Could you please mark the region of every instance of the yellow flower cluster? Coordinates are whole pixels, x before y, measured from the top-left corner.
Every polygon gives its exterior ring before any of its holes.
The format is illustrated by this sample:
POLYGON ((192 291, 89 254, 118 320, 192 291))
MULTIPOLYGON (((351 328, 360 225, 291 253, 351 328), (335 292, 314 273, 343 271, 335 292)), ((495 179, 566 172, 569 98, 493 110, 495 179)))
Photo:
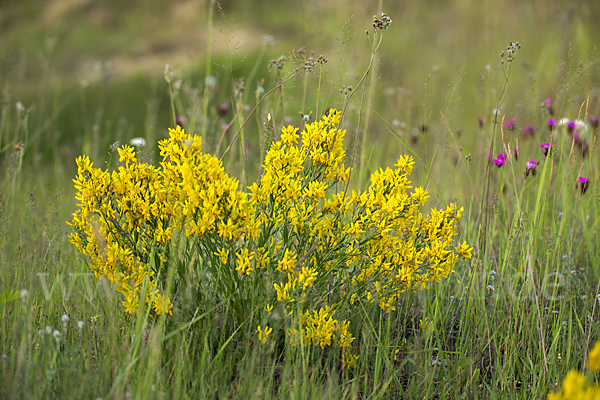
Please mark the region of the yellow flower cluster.
MULTIPOLYGON (((162 160, 158 168, 138 161, 132 147, 119 148, 121 167, 111 173, 94 168, 87 156, 76 159, 79 169, 75 182, 79 207, 71 223, 75 232, 69 237, 83 254, 91 258, 90 268, 99 276, 107 277, 125 297, 123 304, 130 315, 136 313, 146 284, 145 303, 159 314, 172 312, 171 299, 163 292, 166 277, 165 268, 180 248, 171 243, 175 235, 186 239, 184 257, 179 263, 192 271, 204 268, 212 284, 206 289, 233 303, 227 308, 240 322, 253 312, 249 304, 261 304, 270 316, 275 297, 289 319, 297 309, 302 326, 286 332, 293 346, 301 342, 323 348, 334 344, 343 350, 343 364, 349 367, 356 365, 357 357, 349 352, 354 338, 350 331, 350 318, 334 318, 335 314, 347 313, 355 302, 370 302, 389 312, 394 309, 402 292, 426 287, 451 273, 458 257, 470 259, 472 248, 465 242, 455 245, 454 238, 463 209, 451 204, 443 210, 432 209, 428 214, 421 211, 430 195, 421 187, 413 188, 408 178, 415 163, 410 156, 401 156, 394 167, 373 172, 368 189, 361 193, 345 191, 351 170, 345 167, 343 142, 346 132, 339 128, 340 113, 331 109, 322 119, 306 126, 301 143, 297 127, 284 127, 280 140, 272 144, 265 158, 262 177, 245 192, 238 191, 239 180, 227 175, 218 159, 202 153, 200 137, 187 135, 180 127, 170 130, 170 137, 158 143, 162 160)), ((266 342, 272 328, 258 327, 259 341, 266 342)))
POLYGON ((273 329, 267 326, 264 329, 259 325, 257 329, 257 331, 259 335, 259 341, 260 341, 264 344, 267 340, 269 335, 272 331, 273 329))
POLYGON ((299 148, 298 128, 284 127, 280 140, 272 145, 266 156, 262 178, 250 187, 252 202, 255 206, 261 231, 280 232, 271 236, 267 247, 278 250, 270 254, 280 277, 273 284, 279 302, 292 314, 298 302, 308 309, 302 316, 302 332, 294 328, 288 332, 291 344, 298 345, 301 334, 306 342, 323 347, 331 345, 334 336, 339 336, 338 345, 342 348, 349 346, 354 338, 348 332, 348 321, 341 323, 333 318, 334 310, 327 307, 316 310, 310 308, 310 292, 316 284, 317 290, 325 285, 340 287, 351 304, 360 299, 377 303, 386 311, 393 310, 402 292, 411 289, 421 289, 450 274, 458 257, 471 258, 472 249, 467 243, 452 245, 463 209, 451 204, 444 210, 432 209, 428 216, 420 212, 430 195, 420 186, 411 193, 408 177, 414 165, 412 157, 401 156, 393 169, 379 170, 372 175, 369 189, 360 193, 345 194, 342 189, 328 196, 327 191, 348 178, 350 170, 344 167, 343 130, 337 129, 340 113, 332 110, 322 119, 306 126, 299 148))
MULTIPOLYGON (((549 400, 576 400, 580 399, 585 400, 600 399, 600 388, 597 384, 589 385, 586 377, 577 370, 571 370, 563 380, 562 389, 556 393, 550 393, 547 398, 549 400)), ((596 372, 600 371, 600 342, 599 340, 589 354, 588 368, 596 372)))
MULTIPOLYGON (((70 223, 75 232, 70 235, 70 241, 76 245, 83 254, 92 258, 90 267, 97 277, 103 276, 116 283, 117 289, 125 298, 122 302, 128 314, 137 314, 143 284, 147 282, 145 303, 153 308, 157 314, 170 313, 173 306, 170 298, 160 293, 161 265, 165 263, 174 231, 184 231, 187 237, 198 238, 210 233, 229 240, 237 239, 242 235, 253 238, 257 233, 253 210, 246 194, 237 190, 238 181, 226 174, 219 160, 202 152, 200 137, 186 135, 179 126, 170 130, 170 138, 159 142, 162 159, 159 168, 137 160, 132 147, 124 146, 118 150, 122 166, 111 173, 94 167, 87 156, 77 158, 78 176, 74 179, 79 207, 70 223), (151 261, 150 254, 156 254, 158 258, 151 261), (156 266, 152 271, 149 267, 153 261, 156 266)), ((252 272, 247 252, 237 256, 241 261, 242 273, 252 272)), ((222 260, 228 259, 228 250, 221 249, 219 255, 222 260)))
MULTIPOLYGON (((305 344, 313 343, 315 345, 319 345, 322 349, 326 346, 330 346, 332 341, 337 337, 339 348, 348 348, 355 339, 349 331, 349 321, 345 320, 341 322, 333 318, 335 311, 329 306, 325 306, 316 311, 315 310, 307 311, 302 315, 302 337, 305 344)), ((290 344, 294 347, 300 344, 300 330, 292 328, 290 331, 290 344)))

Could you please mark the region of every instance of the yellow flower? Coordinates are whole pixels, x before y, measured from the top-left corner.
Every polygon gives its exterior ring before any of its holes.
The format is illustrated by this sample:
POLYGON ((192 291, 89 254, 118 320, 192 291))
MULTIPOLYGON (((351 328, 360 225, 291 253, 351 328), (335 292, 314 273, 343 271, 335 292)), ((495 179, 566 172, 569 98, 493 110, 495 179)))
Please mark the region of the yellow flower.
POLYGON ((298 129, 290 125, 290 126, 282 128, 281 140, 283 143, 290 144, 296 144, 298 140, 299 137, 297 133, 298 129))
POLYGON ((283 284, 283 283, 280 285, 276 283, 274 283, 274 287, 277 293, 277 299, 278 301, 289 302, 293 302, 296 300, 290 296, 289 291, 293 290, 292 285, 289 281, 287 283, 283 284))
POLYGON ((255 256, 255 263, 257 268, 265 268, 269 263, 270 259, 268 249, 264 248, 265 247, 261 247, 257 249, 255 256))
POLYGON ((283 259, 278 262, 278 266, 276 269, 281 272, 293 271, 294 269, 297 258, 295 253, 293 250, 287 249, 286 249, 284 253, 284 255, 283 259))
POLYGON ((248 249, 241 249, 241 252, 236 254, 237 260, 238 258, 237 264, 236 271, 238 271, 242 274, 250 275, 253 270, 251 263, 255 252, 250 253, 248 249))
POLYGON ((226 248, 220 248, 222 249, 218 249, 216 253, 215 251, 214 254, 220 258, 221 262, 223 265, 227 264, 228 259, 229 255, 229 250, 224 249, 226 248))
POLYGON ((130 161, 131 162, 135 161, 135 157, 134 148, 130 146, 125 145, 120 148, 118 148, 119 158, 119 162, 121 162, 125 161, 127 165, 130 161))
POLYGON ((421 187, 417 187, 411 197, 413 199, 421 205, 425 205, 426 202, 429 197, 428 192, 424 189, 421 187))
POLYGON ((466 259, 470 259, 472 256, 472 252, 473 248, 466 243, 466 241, 463 242, 463 243, 459 245, 456 249, 459 254, 460 257, 466 260, 466 259))
POLYGON ((563 398, 568 399, 574 399, 579 398, 582 393, 586 390, 585 386, 588 380, 581 374, 577 371, 571 370, 564 379, 563 384, 562 393, 563 391, 563 398))
POLYGON ((307 287, 312 287, 312 283, 316 280, 318 273, 312 268, 306 267, 302 267, 302 269, 295 281, 296 284, 303 287, 301 288, 305 291, 307 287))
MULTIPOLYGON (((431 322, 430 321, 429 322, 427 317, 423 318, 425 319, 420 319, 419 322, 419 332, 427 332, 430 326, 431 326, 431 322)), ((435 331, 435 327, 432 327, 432 331, 435 331)))
POLYGON ((589 355, 588 366, 591 370, 596 371, 596 372, 600 370, 600 341, 598 341, 590 352, 589 355))
POLYGON ((400 156, 396 164, 394 165, 401 171, 410 173, 415 163, 412 157, 408 155, 403 155, 401 156, 400 156))
POLYGON ((348 352, 347 352, 345 358, 342 358, 342 363, 343 367, 350 368, 356 368, 357 364, 357 361, 359 357, 358 355, 353 355, 352 353, 348 352))
POLYGON ((323 199, 325 196, 325 192, 329 186, 326 182, 318 181, 312 181, 304 191, 304 197, 311 199, 323 199))
POLYGON ((351 344, 355 339, 352 335, 348 330, 349 326, 349 321, 345 320, 343 320, 343 321, 340 325, 339 330, 340 338, 339 336, 338 346, 341 348, 349 347, 351 344))
POLYGON ((154 310, 156 311, 157 315, 161 315, 163 313, 172 315, 172 311, 173 306, 169 298, 168 297, 161 294, 156 294, 154 299, 153 306, 154 310))
POLYGON ((273 329, 267 326, 263 329, 259 325, 257 329, 258 330, 259 336, 259 342, 260 340, 263 344, 266 343, 267 339, 272 330, 273 329))

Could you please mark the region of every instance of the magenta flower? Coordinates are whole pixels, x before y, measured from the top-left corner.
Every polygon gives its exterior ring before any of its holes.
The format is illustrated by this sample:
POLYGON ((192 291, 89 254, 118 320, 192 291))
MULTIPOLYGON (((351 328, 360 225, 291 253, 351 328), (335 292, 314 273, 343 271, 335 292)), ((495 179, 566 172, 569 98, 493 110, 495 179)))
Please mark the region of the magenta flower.
POLYGON ((553 131, 554 129, 558 124, 559 123, 555 120, 551 118, 548 121, 548 126, 550 131, 553 131))
POLYGON ((547 156, 549 152, 553 145, 550 143, 546 143, 539 146, 542 148, 542 152, 543 150, 545 156, 547 156))
POLYGON ((500 153, 497 158, 492 160, 499 168, 505 165, 507 157, 506 155, 500 153))
POLYGON ((598 128, 600 120, 596 117, 590 117, 589 120, 590 125, 595 129, 598 128))
POLYGON ((584 194, 587 190, 589 186, 589 179, 584 177, 578 177, 577 181, 576 182, 576 186, 580 189, 582 194, 584 194))
POLYGON ((574 121, 572 121, 567 124, 567 133, 570 135, 572 135, 575 130, 576 126, 577 128, 577 123, 574 121))
POLYGON ((183 124, 185 121, 185 117, 183 116, 177 116, 176 119, 176 125, 181 127, 182 128, 183 128, 183 124))
POLYGON ((483 129, 484 125, 483 120, 480 116, 478 119, 478 121, 480 129, 483 129))
POLYGON ((534 136, 537 130, 538 129, 534 126, 532 125, 528 125, 523 128, 523 135, 525 138, 532 137, 534 136))
POLYGON ((526 167, 525 176, 526 178, 531 172, 532 176, 535 176, 537 172, 536 168, 539 163, 539 161, 531 160, 526 163, 526 167))
POLYGON ((519 156, 519 151, 518 147, 516 148, 514 148, 514 156, 515 160, 519 161, 518 160, 519 156))
POLYGON ((505 127, 503 128, 510 130, 514 130, 516 127, 516 123, 517 119, 515 118, 513 118, 508 121, 505 122, 503 126, 505 127))

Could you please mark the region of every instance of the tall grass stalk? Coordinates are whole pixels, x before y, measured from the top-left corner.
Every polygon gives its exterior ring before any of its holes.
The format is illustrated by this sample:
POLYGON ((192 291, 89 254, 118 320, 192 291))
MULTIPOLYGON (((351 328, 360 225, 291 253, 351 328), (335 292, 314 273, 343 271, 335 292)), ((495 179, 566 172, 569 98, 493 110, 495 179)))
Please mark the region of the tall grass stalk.
POLYGON ((212 66, 212 38, 213 24, 214 8, 217 0, 210 0, 208 7, 207 28, 207 33, 208 37, 206 42, 207 46, 205 64, 205 81, 202 106, 202 122, 200 131, 203 142, 206 143, 206 139, 208 123, 209 90, 209 87, 206 83, 206 79, 211 76, 212 66))

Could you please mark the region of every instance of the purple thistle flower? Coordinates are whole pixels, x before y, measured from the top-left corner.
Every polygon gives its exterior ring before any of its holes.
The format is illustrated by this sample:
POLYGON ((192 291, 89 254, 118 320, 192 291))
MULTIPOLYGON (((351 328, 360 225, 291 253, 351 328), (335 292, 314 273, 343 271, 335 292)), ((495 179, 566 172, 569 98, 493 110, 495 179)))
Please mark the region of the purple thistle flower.
POLYGON ((526 178, 531 172, 532 176, 535 176, 537 172, 536 168, 539 163, 539 161, 531 160, 526 163, 526 167, 525 176, 526 178))
POLYGON ((506 160, 508 157, 507 156, 501 153, 500 153, 497 158, 497 159, 501 160, 499 159, 506 160))
POLYGON ((598 128, 600 120, 596 117, 590 117, 589 120, 590 125, 595 129, 598 128))
POLYGON ((183 124, 185 120, 185 117, 183 116, 177 116, 176 119, 176 125, 181 127, 182 128, 183 128, 183 124))
POLYGON ((547 156, 549 152, 553 145, 550 143, 546 143, 539 146, 542 148, 542 152, 543 150, 545 156, 547 156))
POLYGON ((523 131, 523 135, 525 138, 532 137, 534 136, 537 130, 538 129, 534 126, 532 125, 528 125, 524 127, 523 131))
POLYGON ((558 125, 557 121, 551 118, 548 121, 548 126, 550 131, 553 131, 556 126, 558 125))
POLYGON ((480 129, 483 129, 484 125, 483 120, 481 117, 478 117, 478 121, 480 129))
POLYGON ((516 127, 516 121, 517 121, 516 117, 511 119, 510 120, 505 122, 503 126, 505 127, 503 128, 510 130, 514 130, 516 127))
POLYGON ((586 192, 589 186, 589 179, 584 177, 578 177, 576 184, 576 185, 581 191, 582 195, 586 192))
POLYGON ((574 121, 572 121, 567 124, 567 133, 570 135, 572 135, 575 130, 576 126, 577 128, 577 123, 574 121))
POLYGON ((519 151, 518 147, 516 148, 514 148, 514 156, 515 160, 519 161, 518 160, 519 156, 519 151))

